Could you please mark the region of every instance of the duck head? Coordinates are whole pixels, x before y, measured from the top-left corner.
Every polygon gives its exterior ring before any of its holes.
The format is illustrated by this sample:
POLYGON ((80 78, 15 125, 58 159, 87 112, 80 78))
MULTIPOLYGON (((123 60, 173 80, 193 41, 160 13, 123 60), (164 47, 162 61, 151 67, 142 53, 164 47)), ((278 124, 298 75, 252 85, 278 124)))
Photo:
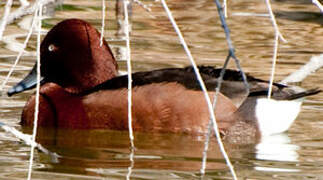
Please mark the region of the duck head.
MULTIPOLYGON (((117 64, 107 43, 103 40, 102 46, 100 46, 100 33, 95 28, 85 21, 77 19, 68 19, 59 23, 50 30, 42 41, 40 49, 41 55, 41 69, 42 83, 48 82, 52 82, 57 84, 64 88, 68 93, 80 93, 116 76, 117 74, 117 64)), ((9 96, 23 91, 35 87, 36 83, 36 64, 30 73, 20 82, 8 91, 9 96)))

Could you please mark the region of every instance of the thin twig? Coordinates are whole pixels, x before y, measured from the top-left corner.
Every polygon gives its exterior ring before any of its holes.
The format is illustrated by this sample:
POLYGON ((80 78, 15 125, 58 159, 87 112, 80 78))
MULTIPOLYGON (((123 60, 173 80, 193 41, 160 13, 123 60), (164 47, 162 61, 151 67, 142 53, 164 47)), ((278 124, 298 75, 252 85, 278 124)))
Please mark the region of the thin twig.
POLYGON ((223 0, 223 9, 225 18, 227 18, 227 0, 223 0))
MULTIPOLYGON (((210 120, 208 126, 208 130, 206 135, 206 139, 204 144, 204 148, 202 160, 202 165, 200 171, 203 178, 205 171, 207 159, 207 152, 209 144, 209 140, 211 136, 211 131, 212 127, 215 128, 213 123, 214 122, 210 120)), ((223 79, 228 64, 231 56, 230 53, 229 54, 227 57, 220 73, 220 75, 218 79, 218 86, 216 87, 216 91, 214 96, 213 107, 214 111, 216 108, 218 95, 219 95, 223 79)), ((226 153, 225 155, 223 154, 224 157, 227 161, 228 159, 227 164, 230 169, 232 175, 234 179, 237 179, 234 169, 231 163, 229 158, 226 153)), ((220 133, 215 131, 215 133, 221 152, 223 151, 226 152, 224 148, 223 142, 222 142, 220 133)), ((245 88, 248 89, 248 87, 245 88)))
MULTIPOLYGON (((27 15, 31 14, 35 12, 39 6, 40 2, 41 4, 42 2, 43 6, 49 3, 54 2, 56 1, 54 0, 36 0, 33 5, 29 6, 23 5, 16 10, 9 14, 9 15, 6 19, 6 24, 10 24, 11 23, 15 20, 24 16, 27 15)), ((27 2, 28 3, 27 1, 23 1, 23 2, 27 2)))
POLYGON ((126 176, 126 179, 129 180, 130 180, 130 176, 131 176, 134 165, 134 152, 135 148, 131 148, 131 150, 129 158, 130 162, 130 166, 128 168, 128 172, 126 176))
POLYGON ((269 83, 268 92, 267 98, 270 99, 271 97, 272 90, 274 79, 275 70, 276 66, 277 56, 279 40, 280 38, 283 42, 287 42, 286 41, 283 37, 279 30, 274 14, 273 14, 270 2, 270 0, 266 0, 266 3, 270 16, 275 32, 275 41, 274 50, 272 66, 271 75, 269 83))
MULTIPOLYGON (((40 2, 38 10, 38 17, 37 15, 38 21, 38 25, 37 44, 37 82, 36 89, 35 106, 34 117, 33 130, 32 141, 35 141, 36 139, 38 122, 39 106, 40 87, 40 45, 41 41, 40 36, 41 38, 42 12, 42 5, 40 2)), ((34 151, 35 147, 32 143, 30 152, 31 150, 29 165, 28 176, 28 180, 32 179, 31 178, 33 161, 34 155, 34 151)))
POLYGON ((135 147, 134 144, 134 139, 132 125, 132 77, 131 58, 130 40, 129 31, 130 33, 129 25, 128 8, 129 2, 128 0, 124 0, 123 3, 124 10, 125 28, 126 43, 127 57, 127 62, 128 82, 128 125, 129 135, 131 147, 131 153, 129 158, 130 158, 131 165, 128 168, 127 180, 128 179, 130 179, 130 177, 132 170, 134 162, 133 157, 135 147))
POLYGON ((271 97, 272 90, 274 79, 275 72, 277 59, 277 55, 279 42, 279 36, 277 32, 275 35, 275 40, 274 51, 272 63, 271 75, 269 83, 267 98, 270 99, 271 97))
POLYGON ((30 3, 26 0, 19 0, 22 6, 28 6, 30 3))
POLYGON ((147 6, 147 5, 143 3, 139 0, 132 0, 133 2, 137 4, 144 9, 149 12, 151 12, 151 8, 147 6))
POLYGON ((217 7, 218 13, 220 17, 220 20, 226 36, 226 40, 228 45, 229 50, 228 50, 229 55, 228 56, 230 57, 226 58, 229 60, 232 57, 235 61, 235 63, 241 74, 244 84, 246 88, 246 92, 248 95, 249 91, 249 84, 248 84, 246 76, 244 72, 241 67, 240 62, 236 56, 235 55, 235 49, 231 40, 231 38, 230 31, 226 22, 225 17, 223 13, 223 9, 219 1, 218 0, 214 0, 215 3, 217 7))
POLYGON ((0 40, 2 40, 4 30, 5 30, 7 19, 9 15, 12 4, 12 0, 7 0, 7 2, 5 8, 4 14, 1 22, 0 29, 0 40))
POLYGON ((133 139, 134 141, 134 139, 132 127, 132 77, 131 58, 130 39, 129 33, 130 29, 129 28, 128 7, 129 1, 127 0, 125 0, 124 3, 125 22, 125 31, 126 39, 127 57, 127 62, 128 80, 128 119, 129 133, 129 137, 131 141, 131 146, 134 147, 133 139))
POLYGON ((207 159, 207 154, 209 146, 209 142, 212 132, 212 121, 209 121, 208 126, 208 130, 205 137, 206 137, 206 138, 204 142, 204 146, 202 159, 202 163, 200 171, 201 175, 201 178, 202 180, 205 174, 206 165, 207 159))
POLYGON ((37 14, 36 10, 34 13, 34 15, 31 26, 24 42, 23 45, 22 49, 18 52, 20 53, 18 54, 14 63, 11 67, 5 79, 2 83, 0 87, 1 94, 2 92, 3 94, 3 89, 9 80, 9 79, 11 75, 15 69, 20 59, 23 54, 26 47, 32 34, 33 28, 35 25, 36 19, 35 21, 37 14))
POLYGON ((323 12, 323 7, 321 3, 317 0, 312 0, 313 5, 314 3, 320 10, 322 14, 323 12))
POLYGON ((278 33, 279 39, 280 39, 284 42, 287 42, 280 32, 279 29, 278 25, 277 24, 276 20, 271 7, 270 0, 266 0, 266 4, 268 9, 271 20, 276 33, 278 33))
POLYGON ((55 162, 58 162, 58 158, 61 156, 56 153, 54 153, 45 148, 40 144, 39 144, 35 141, 32 140, 31 135, 25 134, 21 132, 14 128, 4 124, 5 123, 0 122, 0 127, 6 131, 12 134, 16 137, 23 141, 24 141, 24 143, 31 146, 32 145, 33 145, 39 150, 44 153, 48 155, 50 155, 51 159, 55 162))
POLYGON ((280 83, 286 84, 291 83, 301 82, 302 81, 308 76, 312 73, 323 67, 323 54, 322 54, 318 56, 313 56, 306 64, 301 67, 296 71, 295 71, 281 81, 280 83))
POLYGON ((197 66, 193 57, 183 37, 181 32, 178 27, 165 1, 166 0, 161 0, 161 2, 166 12, 171 23, 174 28, 187 55, 191 63, 197 78, 199 82, 204 95, 205 99, 207 103, 210 116, 211 121, 212 119, 213 129, 216 135, 220 148, 221 151, 225 159, 234 179, 237 179, 232 165, 223 146, 218 128, 216 121, 215 115, 213 109, 212 103, 203 80, 197 66))
MULTIPOLYGON (((237 67, 240 71, 242 78, 246 88, 246 93, 248 96, 249 92, 249 84, 248 84, 246 76, 241 67, 240 62, 235 55, 235 50, 231 40, 230 33, 230 31, 226 23, 225 16, 223 13, 223 7, 218 0, 214 0, 215 3, 217 7, 218 13, 220 17, 221 23, 225 33, 227 42, 228 43, 229 51, 228 55, 226 59, 223 67, 221 71, 220 76, 218 79, 218 84, 214 98, 213 107, 215 110, 218 95, 220 92, 221 86, 225 72, 228 63, 231 57, 234 59, 237 67)), ((206 164, 207 156, 207 151, 209 143, 208 142, 211 135, 211 131, 210 130, 213 125, 213 129, 215 129, 215 124, 212 122, 210 122, 208 128, 207 139, 206 137, 205 145, 203 153, 202 165, 200 171, 202 175, 203 176, 204 176, 206 164)), ((231 163, 227 154, 223 154, 229 168, 234 179, 237 179, 234 169, 231 163)), ((219 144, 221 151, 225 151, 220 135, 220 133, 215 131, 215 134, 219 144)))
MULTIPOLYGON (((224 30, 226 36, 226 40, 228 45, 229 50, 228 55, 225 61, 225 65, 232 57, 235 61, 235 63, 242 76, 243 82, 246 88, 246 94, 249 94, 249 85, 247 81, 247 78, 244 72, 241 67, 240 62, 236 56, 235 55, 235 49, 231 40, 230 31, 227 24, 226 23, 225 17, 223 13, 223 9, 219 1, 218 0, 214 0, 215 3, 217 7, 218 13, 220 17, 221 23, 224 30)), ((221 74, 223 73, 224 74, 225 69, 222 69, 221 74)), ((226 67, 226 65, 223 66, 226 67)), ((218 83, 221 84, 221 82, 218 83)), ((217 98, 213 99, 216 100, 216 99, 217 98)))
POLYGON ((102 0, 102 20, 101 31, 100 42, 100 46, 104 45, 103 44, 104 33, 105 25, 105 15, 106 9, 105 0, 102 0))
MULTIPOLYGON (((205 173, 207 158, 207 153, 209 145, 209 139, 210 141, 212 127, 213 125, 211 120, 210 119, 208 126, 208 130, 206 135, 206 139, 204 143, 204 147, 202 161, 202 165, 200 171, 200 172, 202 176, 203 177, 205 173)), ((216 108, 218 93, 219 95, 220 91, 222 83, 226 68, 228 64, 230 56, 227 56, 227 57, 224 64, 222 69, 220 73, 220 75, 218 79, 218 85, 216 89, 216 92, 214 96, 213 107, 214 111, 216 108)), ((222 139, 220 142, 222 143, 222 139)))

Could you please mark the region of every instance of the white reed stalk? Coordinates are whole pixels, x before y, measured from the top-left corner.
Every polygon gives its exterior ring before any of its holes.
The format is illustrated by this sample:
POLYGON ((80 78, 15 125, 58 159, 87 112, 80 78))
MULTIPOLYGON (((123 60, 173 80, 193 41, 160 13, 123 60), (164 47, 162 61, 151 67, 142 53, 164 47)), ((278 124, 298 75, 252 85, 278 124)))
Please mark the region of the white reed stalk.
POLYGON ((316 5, 320 10, 322 13, 323 11, 323 7, 321 3, 317 0, 312 0, 312 3, 316 5))
POLYGON ((7 0, 7 2, 5 8, 3 17, 1 22, 0 29, 0 40, 2 40, 4 30, 5 30, 7 19, 10 13, 10 11, 12 4, 12 0, 7 0))
POLYGON ((277 24, 276 21, 274 14, 273 14, 270 2, 270 0, 266 0, 266 4, 268 9, 271 20, 275 31, 275 42, 273 58, 272 66, 271 77, 269 83, 268 93, 267 98, 270 99, 271 97, 272 89, 274 80, 274 76, 276 65, 277 58, 278 44, 279 39, 280 39, 284 42, 287 42, 284 38, 280 32, 277 24))
POLYGON ((209 142, 211 134, 212 127, 211 129, 212 124, 211 123, 213 122, 209 121, 208 128, 208 133, 207 131, 205 138, 206 136, 206 140, 204 142, 204 147, 202 159, 202 163, 200 171, 200 172, 202 176, 201 178, 202 180, 205 174, 206 165, 207 161, 207 153, 209 146, 209 142))
POLYGON ((36 143, 38 142, 33 141, 31 135, 27 134, 25 134, 12 127, 11 127, 0 122, 0 127, 6 131, 12 134, 16 137, 23 141, 24 141, 24 143, 28 145, 32 145, 36 147, 42 152, 46 154, 51 156, 52 160, 55 160, 53 161, 58 162, 59 155, 50 151, 42 146, 43 145, 36 143))
POLYGON ((136 149, 132 148, 131 147, 131 152, 129 157, 130 161, 130 166, 128 168, 128 172, 126 176, 126 179, 129 180, 130 180, 130 177, 132 173, 132 170, 134 166, 134 150, 136 149))
POLYGON ((149 12, 151 12, 151 8, 147 6, 147 5, 143 3, 139 0, 132 0, 132 1, 140 6, 144 9, 149 12))
MULTIPOLYGON (((209 141, 211 136, 212 121, 209 121, 208 127, 208 131, 206 135, 206 139, 204 143, 204 147, 202 161, 202 165, 200 171, 202 175, 202 178, 205 174, 205 172, 207 160, 207 153, 209 145, 209 141)), ((225 74, 222 74, 223 69, 227 68, 227 65, 229 61, 230 56, 229 55, 225 61, 225 65, 224 63, 223 68, 218 79, 219 83, 217 87, 216 86, 216 91, 214 97, 213 106, 213 110, 215 111, 217 103, 219 92, 220 94, 221 85, 223 84, 221 84, 223 80, 223 75, 225 74)), ((220 133, 218 136, 220 137, 220 133)), ((222 144, 222 141, 221 142, 222 144)))
POLYGON ((223 10, 225 17, 226 19, 227 17, 227 0, 223 0, 223 10))
POLYGON ((266 0, 266 5, 268 9, 271 20, 276 33, 278 33, 279 39, 280 39, 284 42, 287 42, 280 32, 278 26, 274 15, 271 7, 270 0, 266 0))
POLYGON ((43 5, 43 6, 49 3, 54 2, 56 1, 54 0, 39 0, 35 1, 33 5, 29 6, 29 5, 28 1, 23 0, 23 1, 21 0, 22 6, 17 9, 11 13, 10 14, 6 20, 7 22, 5 23, 9 24, 13 22, 13 21, 26 15, 34 13, 38 8, 40 3, 44 4, 43 5), (27 2, 27 4, 24 3, 27 2))
POLYGON ((197 78, 199 82, 204 95, 205 99, 206 100, 210 116, 212 121, 213 127, 214 132, 215 132, 218 143, 221 151, 233 177, 233 179, 237 180, 237 177, 232 164, 226 152, 220 136, 220 135, 216 121, 215 115, 213 109, 212 103, 210 98, 203 80, 199 72, 198 68, 192 55, 184 39, 180 30, 177 25, 177 24, 174 19, 171 12, 168 7, 165 1, 166 0, 161 0, 161 2, 173 27, 178 36, 183 47, 191 63, 197 78))
POLYGON ((301 67, 296 71, 295 71, 281 81, 281 83, 285 84, 292 83, 300 82, 304 80, 307 76, 314 72, 323 67, 323 54, 322 54, 318 56, 313 56, 306 64, 301 67))
POLYGON ((100 46, 104 45, 103 44, 104 33, 105 25, 105 15, 106 9, 105 0, 102 0, 102 20, 101 31, 100 42, 100 46))
POLYGON ((24 52, 24 50, 26 47, 32 34, 33 28, 35 26, 35 22, 37 21, 35 21, 37 14, 37 10, 36 12, 35 10, 34 15, 31 26, 25 40, 23 44, 23 48, 19 51, 19 54, 18 54, 14 63, 11 67, 5 79, 2 83, 0 87, 1 94, 2 92, 3 94, 3 89, 4 87, 7 83, 8 82, 11 75, 15 69, 21 57, 24 52))
POLYGON ((19 0, 22 7, 23 6, 28 6, 30 3, 26 0, 19 0))
POLYGON ((277 55, 279 42, 279 37, 278 33, 275 33, 275 39, 274 52, 272 62, 271 76, 270 78, 267 97, 269 100, 271 97, 272 90, 274 79, 275 72, 277 59, 277 55))
MULTIPOLYGON (((38 10, 38 17, 37 15, 38 20, 38 24, 37 43, 37 83, 36 88, 35 107, 34 115, 33 130, 32 141, 34 141, 36 140, 38 121, 39 108, 40 82, 40 52, 41 34, 41 28, 42 22, 41 24, 42 18, 42 5, 40 2, 38 10)), ((28 178, 26 179, 30 180, 31 178, 33 161, 34 157, 34 153, 35 145, 33 144, 32 143, 30 153, 30 157, 28 173, 28 178)))
POLYGON ((129 25, 128 8, 129 2, 128 0, 124 0, 123 4, 124 8, 125 31, 126 40, 127 60, 128 83, 128 124, 129 136, 131 147, 131 152, 129 158, 131 164, 128 168, 127 180, 130 179, 131 174, 134 163, 134 158, 133 160, 135 146, 134 145, 134 139, 132 125, 132 78, 131 59, 130 39, 129 32, 130 30, 129 25))
POLYGON ((124 0, 124 9, 125 27, 126 42, 127 58, 127 62, 128 80, 128 120, 129 136, 131 143, 132 148, 134 148, 134 144, 133 140, 134 140, 132 125, 132 77, 131 58, 130 39, 129 32, 130 30, 129 25, 128 8, 129 2, 128 0, 124 0))

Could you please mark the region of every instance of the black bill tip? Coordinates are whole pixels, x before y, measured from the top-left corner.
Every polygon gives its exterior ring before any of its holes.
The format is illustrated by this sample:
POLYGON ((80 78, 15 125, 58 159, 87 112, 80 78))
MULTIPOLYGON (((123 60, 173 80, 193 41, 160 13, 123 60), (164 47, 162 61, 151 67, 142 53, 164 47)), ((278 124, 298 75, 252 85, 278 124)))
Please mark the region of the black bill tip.
MULTIPOLYGON (((30 73, 21 81, 17 84, 8 90, 7 94, 8 96, 12 96, 13 95, 33 88, 36 87, 37 81, 37 79, 36 64, 32 69, 30 73)), ((40 84, 41 84, 45 83, 45 79, 41 77, 41 79, 40 84)))
POLYGON ((20 83, 18 83, 18 84, 14 86, 8 90, 7 94, 9 97, 13 95, 21 92, 25 90, 26 88, 26 86, 24 84, 20 83))

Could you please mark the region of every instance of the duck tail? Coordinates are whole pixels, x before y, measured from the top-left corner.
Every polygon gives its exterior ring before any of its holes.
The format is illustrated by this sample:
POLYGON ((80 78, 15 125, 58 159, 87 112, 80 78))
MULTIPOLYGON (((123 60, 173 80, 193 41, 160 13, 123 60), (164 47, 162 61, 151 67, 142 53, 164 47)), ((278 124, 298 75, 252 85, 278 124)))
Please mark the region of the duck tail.
POLYGON ((309 90, 308 90, 298 93, 294 94, 289 96, 287 100, 292 100, 305 97, 308 96, 314 95, 319 93, 323 91, 318 88, 314 88, 309 90))

